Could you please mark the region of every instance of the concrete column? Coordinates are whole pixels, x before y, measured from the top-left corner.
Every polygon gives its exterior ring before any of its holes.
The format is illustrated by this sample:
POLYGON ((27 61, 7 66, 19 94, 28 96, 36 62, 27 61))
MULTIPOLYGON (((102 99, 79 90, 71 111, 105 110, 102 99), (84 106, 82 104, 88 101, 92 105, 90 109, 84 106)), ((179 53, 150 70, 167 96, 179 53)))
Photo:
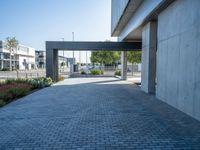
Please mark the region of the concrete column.
POLYGON ((51 77, 54 81, 58 81, 58 50, 52 49, 47 49, 46 52, 46 77, 51 77))
POLYGON ((2 58, 1 63, 1 69, 5 68, 4 67, 4 60, 2 58))
POLYGON ((121 78, 122 80, 126 80, 127 78, 127 52, 125 51, 121 51, 121 78))
POLYGON ((157 22, 149 22, 143 27, 142 34, 142 70, 141 85, 141 89, 146 92, 149 93, 155 93, 155 89, 156 83, 155 84, 156 74, 156 60, 157 42, 157 22))

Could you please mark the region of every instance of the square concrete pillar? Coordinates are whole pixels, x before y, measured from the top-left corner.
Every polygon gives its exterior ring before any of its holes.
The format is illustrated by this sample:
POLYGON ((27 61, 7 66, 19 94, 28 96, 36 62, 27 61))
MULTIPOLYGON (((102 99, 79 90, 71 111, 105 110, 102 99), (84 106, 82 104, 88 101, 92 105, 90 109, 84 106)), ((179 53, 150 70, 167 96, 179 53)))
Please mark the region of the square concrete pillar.
POLYGON ((52 49, 47 49, 46 52, 46 77, 51 77, 54 81, 58 81, 58 50, 52 49))
POLYGON ((125 51, 121 51, 121 78, 122 80, 126 80, 127 78, 127 52, 125 51))
POLYGON ((4 61, 2 59, 1 64, 1 69, 5 68, 4 67, 4 61))
POLYGON ((157 42, 157 22, 149 22, 143 27, 142 34, 142 70, 141 85, 141 89, 147 93, 155 93, 156 79, 156 60, 157 42))

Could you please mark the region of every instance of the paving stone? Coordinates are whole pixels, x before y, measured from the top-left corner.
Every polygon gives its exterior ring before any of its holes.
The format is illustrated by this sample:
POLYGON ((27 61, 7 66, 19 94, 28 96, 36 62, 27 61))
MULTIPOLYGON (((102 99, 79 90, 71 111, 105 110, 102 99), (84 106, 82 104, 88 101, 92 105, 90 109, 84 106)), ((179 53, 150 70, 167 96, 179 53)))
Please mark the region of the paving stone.
POLYGON ((116 150, 145 149, 196 149, 200 149, 200 122, 179 111, 155 98, 153 95, 148 95, 141 91, 139 87, 126 81, 121 81, 115 78, 72 78, 59 82, 51 87, 43 89, 9 104, 7 106, 0 108, 0 150, 9 149, 54 149, 97 150, 112 149, 116 150))

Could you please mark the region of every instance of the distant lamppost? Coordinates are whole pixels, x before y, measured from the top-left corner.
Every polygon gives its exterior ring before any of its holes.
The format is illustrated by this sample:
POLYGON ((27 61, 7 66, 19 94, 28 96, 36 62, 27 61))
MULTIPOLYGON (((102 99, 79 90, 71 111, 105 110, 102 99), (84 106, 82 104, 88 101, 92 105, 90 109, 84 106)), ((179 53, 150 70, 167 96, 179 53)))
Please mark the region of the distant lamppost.
POLYGON ((79 51, 79 62, 81 65, 81 51, 79 51))
MULTIPOLYGON (((63 51, 63 60, 64 60, 64 49, 63 51)), ((61 38, 63 42, 64 42, 64 38, 61 38)), ((64 64, 63 66, 63 73, 64 71, 64 64)), ((61 58, 61 60, 62 60, 62 59, 61 58)), ((63 61, 63 62, 64 62, 64 61, 63 61)))
POLYGON ((86 52, 86 67, 87 65, 87 50, 86 52))
MULTIPOLYGON (((61 38, 63 42, 64 42, 64 38, 61 38)), ((64 56, 64 49, 63 51, 63 58, 64 56)))
MULTIPOLYGON (((73 51, 73 64, 75 64, 75 61, 74 58, 75 60, 74 55, 74 49, 73 51)), ((74 32, 72 32, 72 41, 74 41, 74 32)))

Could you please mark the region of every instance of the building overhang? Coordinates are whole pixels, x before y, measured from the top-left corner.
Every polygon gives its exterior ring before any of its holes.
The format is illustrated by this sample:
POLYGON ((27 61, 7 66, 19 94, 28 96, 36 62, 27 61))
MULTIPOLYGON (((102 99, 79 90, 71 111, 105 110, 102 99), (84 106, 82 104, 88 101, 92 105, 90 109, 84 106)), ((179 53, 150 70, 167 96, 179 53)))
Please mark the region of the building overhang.
POLYGON ((115 37, 119 36, 121 32, 128 22, 133 15, 136 10, 143 1, 144 0, 129 0, 129 3, 128 1, 127 5, 124 10, 119 20, 118 21, 118 22, 111 34, 111 36, 115 37))
POLYGON ((84 50, 91 51, 126 51, 137 50, 141 50, 142 44, 141 46, 141 42, 82 42, 84 41, 80 42, 58 41, 46 41, 46 50, 67 50, 82 51, 80 50, 86 51, 84 50))
MULTIPOLYGON (((123 41, 128 36, 133 37, 135 33, 133 33, 137 30, 141 30, 141 27, 146 23, 149 21, 153 21, 157 20, 157 15, 172 3, 176 0, 134 0, 130 0, 127 5, 124 11, 124 12, 119 20, 117 25, 113 31, 111 35, 120 37, 119 41, 123 41)), ((138 39, 139 35, 135 35, 136 39, 138 39)))

